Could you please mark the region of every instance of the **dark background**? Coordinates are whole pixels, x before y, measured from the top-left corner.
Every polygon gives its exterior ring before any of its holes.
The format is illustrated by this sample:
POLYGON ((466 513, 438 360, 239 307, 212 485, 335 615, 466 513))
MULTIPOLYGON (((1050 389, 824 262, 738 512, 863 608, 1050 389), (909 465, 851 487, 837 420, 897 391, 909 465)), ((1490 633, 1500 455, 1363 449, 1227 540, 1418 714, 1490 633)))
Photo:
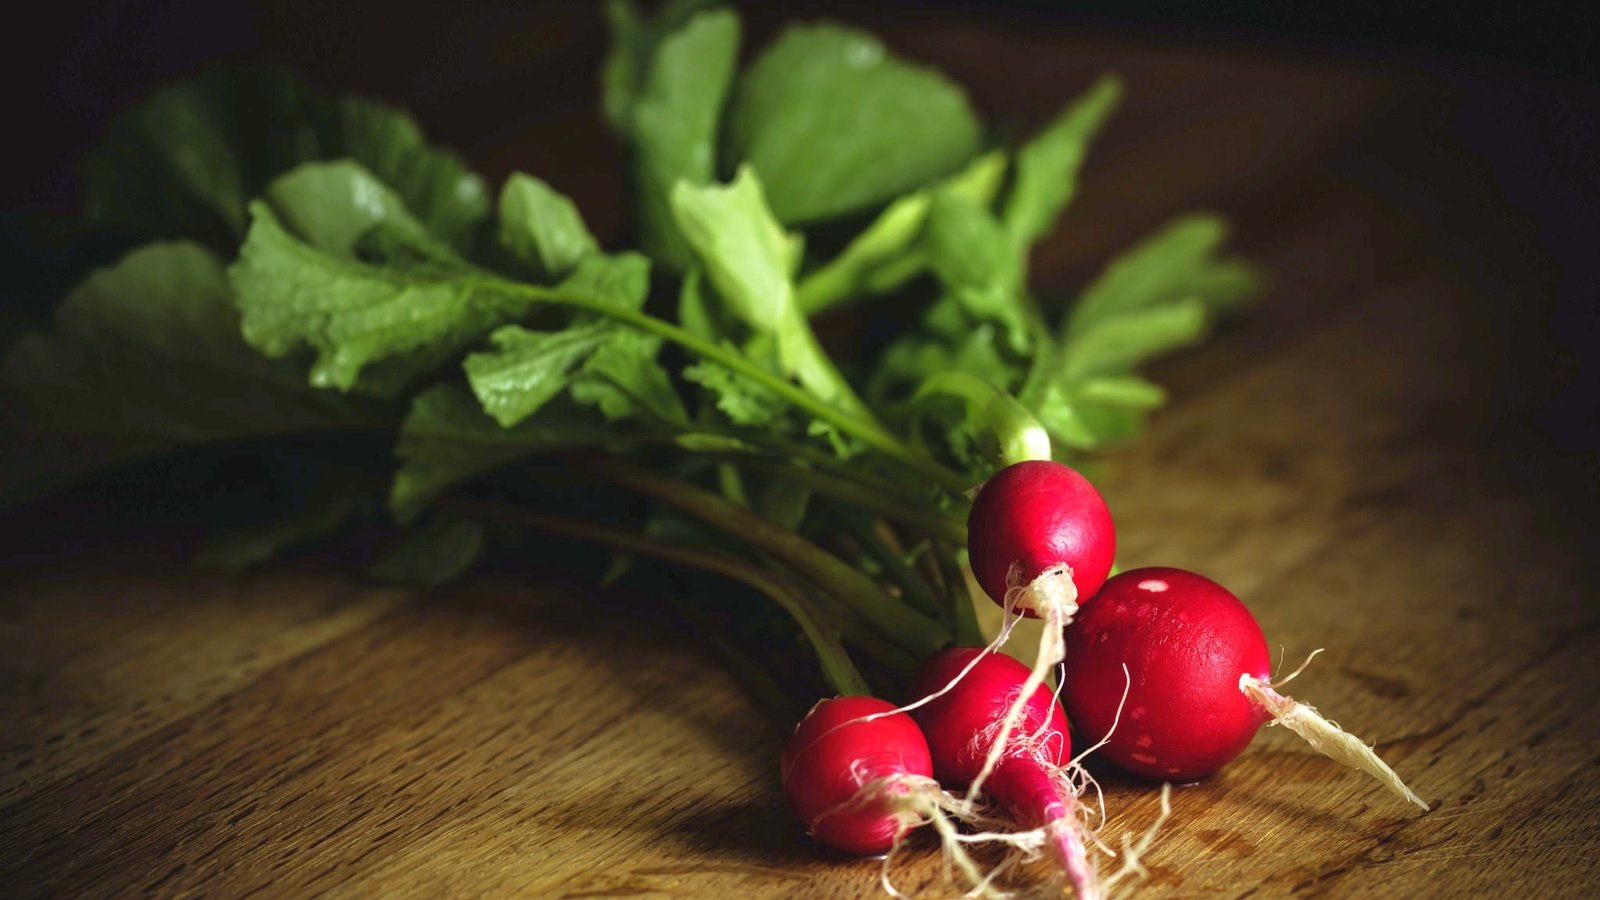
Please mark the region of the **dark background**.
MULTIPOLYGON (((337 15, 317 10, 318 3, 233 0, 69 0, 31 5, 7 24, 10 46, 4 56, 5 82, 18 99, 9 120, 27 126, 12 132, 0 209, 73 210, 76 200, 75 157, 94 140, 113 110, 156 84, 214 59, 280 54, 283 47, 317 45, 328 61, 321 74, 341 76, 339 88, 367 80, 355 64, 386 44, 390 58, 426 65, 431 52, 391 36, 415 32, 414 21, 436 19, 443 47, 479 7, 507 5, 505 0, 451 4, 354 2, 341 4, 337 15), (327 22, 337 19, 348 28, 329 34, 327 22), (340 56, 353 64, 341 73, 340 56)), ((1244 0, 1050 3, 1039 0, 919 3, 904 1, 786 5, 785 16, 811 12, 869 19, 915 17, 929 9, 962 10, 1001 18, 1045 20, 1099 30, 1129 30, 1194 39, 1266 44, 1365 56, 1449 70, 1472 70, 1588 94, 1600 72, 1594 18, 1578 3, 1495 4, 1362 2, 1282 4, 1244 0)), ((597 50, 598 4, 512 2, 552 22, 551 40, 571 40, 575 49, 597 50)), ((588 102, 595 96, 592 82, 574 84, 588 102)), ((1596 108, 1582 110, 1592 124, 1596 108)), ((759 19, 765 11, 753 8, 747 13, 759 19)))

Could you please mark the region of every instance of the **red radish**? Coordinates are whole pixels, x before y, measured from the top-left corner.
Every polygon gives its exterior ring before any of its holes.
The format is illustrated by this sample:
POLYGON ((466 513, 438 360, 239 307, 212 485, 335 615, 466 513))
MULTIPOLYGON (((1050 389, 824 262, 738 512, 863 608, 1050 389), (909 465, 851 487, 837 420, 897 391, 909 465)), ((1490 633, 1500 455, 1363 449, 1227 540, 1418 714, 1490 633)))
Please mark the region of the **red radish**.
POLYGON ((1028 667, 1012 658, 980 648, 953 648, 935 655, 923 667, 914 686, 914 695, 927 701, 913 707, 912 715, 922 727, 932 754, 933 770, 942 783, 952 787, 974 784, 988 774, 986 791, 1024 829, 1043 829, 1050 850, 1081 899, 1098 896, 1095 874, 1087 859, 1076 808, 1076 795, 1062 768, 1070 759, 1070 742, 1063 708, 1043 684, 1024 694, 1030 675, 1028 667), (1002 727, 1016 699, 1023 701, 1016 731, 1002 727), (988 762, 997 753, 998 763, 988 762))
MULTIPOLYGON (((1064 652, 1063 631, 1078 609, 1077 598, 1091 596, 1104 582, 1115 556, 1115 533, 1109 510, 1097 490, 1081 475, 1066 465, 1047 460, 1031 460, 1012 464, 989 479, 976 494, 968 520, 968 548, 973 574, 980 586, 1009 613, 1040 617, 1044 624, 1035 663, 1002 721, 985 763, 972 778, 970 793, 978 793, 986 777, 998 766, 1007 737, 1017 725, 1024 700, 1043 686, 1049 669, 1061 661, 1064 652)), ((1010 634, 1005 627, 990 647, 995 650, 1010 634)))
POLYGON ((1240 600, 1222 586, 1202 576, 1176 568, 1154 567, 1126 571, 1109 580, 1083 608, 1067 632, 1063 700, 1081 737, 1106 741, 1097 752, 1128 772, 1156 778, 1186 781, 1209 775, 1241 753, 1262 725, 1275 721, 1290 728, 1327 756, 1373 775, 1402 798, 1428 808, 1372 750, 1319 715, 1314 709, 1277 693, 1271 682, 1269 647, 1256 620, 1240 600))
POLYGON ((1110 513, 1102 497, 1089 481, 1067 465, 1045 460, 1016 462, 992 476, 976 494, 968 519, 968 548, 973 572, 979 584, 996 603, 1028 615, 1042 617, 1051 598, 1070 593, 1067 602, 1093 595, 1104 582, 1115 557, 1115 535, 1110 513), (1034 585, 1043 576, 1056 583, 1064 574, 1072 586, 1051 583, 1034 585))
POLYGON ((872 697, 848 696, 822 701, 801 721, 782 754, 782 781, 792 809, 818 842, 851 855, 872 855, 887 852, 906 831, 920 823, 920 816, 907 799, 936 785, 928 746, 916 723, 889 703, 872 697))
POLYGON ((782 755, 782 781, 792 809, 818 842, 847 854, 864 856, 886 853, 883 877, 884 888, 897 897, 887 877, 893 850, 909 831, 929 823, 939 832, 947 856, 976 887, 989 881, 962 847, 962 840, 945 814, 947 810, 963 813, 932 777, 933 769, 928 744, 913 718, 884 701, 864 696, 844 696, 818 702, 797 727, 782 755))

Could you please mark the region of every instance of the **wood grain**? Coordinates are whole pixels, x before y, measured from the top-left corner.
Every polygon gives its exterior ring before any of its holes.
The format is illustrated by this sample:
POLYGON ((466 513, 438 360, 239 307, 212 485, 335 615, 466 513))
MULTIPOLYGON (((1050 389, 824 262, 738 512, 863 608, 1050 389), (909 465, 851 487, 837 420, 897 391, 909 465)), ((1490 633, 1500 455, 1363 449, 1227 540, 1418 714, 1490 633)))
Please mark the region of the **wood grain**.
MULTIPOLYGON (((1035 255, 1044 280, 1064 289, 1138 234, 1188 206, 1219 207, 1238 221, 1237 245, 1275 271, 1275 296, 1207 348, 1162 368, 1175 399, 1143 438, 1094 471, 1118 519, 1122 561, 1195 567, 1239 591, 1290 660, 1325 646, 1294 691, 1376 745, 1434 809, 1421 816, 1273 728, 1217 777, 1175 791, 1173 818, 1148 857, 1144 896, 1580 896, 1600 882, 1600 681, 1596 663, 1595 457, 1562 437, 1581 410, 1549 405, 1568 375, 1548 331, 1555 285, 1550 251, 1451 126, 1473 95, 1456 80, 1399 66, 1258 47, 1212 46, 942 14, 907 23, 870 8, 861 14, 901 49, 949 68, 988 111, 1021 128, 1042 121, 1071 86, 1108 67, 1128 73, 1129 105, 1094 157, 1075 214, 1035 255)), ((724 671, 646 623, 607 616, 572 579, 490 572, 432 597, 374 587, 327 560, 296 560, 234 578, 196 573, 162 543, 134 534, 14 567, 0 583, 0 894, 16 897, 150 895, 876 896, 878 865, 819 854, 784 811, 774 768, 779 740, 724 671)), ((334 56, 283 37, 318 21, 314 9, 284 3, 262 13, 264 40, 326 82, 344 77, 410 106, 494 174, 527 167, 575 194, 613 236, 621 229, 619 185, 594 161, 615 162, 589 109, 599 30, 586 7, 492 6, 423 58, 334 56)), ((1156 812, 1151 787, 1104 773, 1110 836, 1144 828, 1156 812)), ((895 862, 897 885, 940 894, 937 855, 920 843, 895 862)), ((753 33, 770 33, 772 13, 756 13, 753 33)))

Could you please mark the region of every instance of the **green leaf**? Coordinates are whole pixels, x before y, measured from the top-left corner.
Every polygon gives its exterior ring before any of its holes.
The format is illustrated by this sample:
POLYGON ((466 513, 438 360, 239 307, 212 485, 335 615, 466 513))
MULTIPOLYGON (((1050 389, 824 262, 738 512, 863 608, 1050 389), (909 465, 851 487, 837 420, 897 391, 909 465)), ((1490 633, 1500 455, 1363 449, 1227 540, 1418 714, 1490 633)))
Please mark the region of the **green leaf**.
POLYGON ((1077 395, 1084 402, 1125 409, 1146 410, 1157 408, 1165 402, 1166 395, 1163 389, 1141 377, 1133 375, 1093 377, 1077 387, 1077 395))
POLYGON ((410 214, 400 196, 365 168, 349 160, 304 164, 272 182, 263 195, 285 225, 312 246, 343 259, 356 260, 363 240, 379 226, 386 228, 385 240, 421 247, 428 256, 452 256, 452 251, 428 233, 427 228, 410 214))
POLYGON ((634 251, 614 255, 585 257, 558 289, 562 293, 594 299, 612 308, 637 311, 642 308, 648 294, 650 261, 634 251))
POLYGON ((799 225, 866 210, 957 170, 979 150, 981 127, 962 90, 937 72, 896 59, 871 35, 837 25, 792 26, 754 61, 741 80, 729 113, 728 144, 731 161, 752 163, 767 184, 773 211, 781 222, 799 225))
POLYGON ((451 358, 485 332, 526 312, 537 301, 509 290, 462 264, 453 267, 434 264, 412 267, 373 264, 347 259, 318 248, 291 233, 271 207, 259 202, 252 205, 253 225, 228 276, 240 311, 245 340, 269 357, 282 357, 307 344, 318 353, 309 375, 312 385, 391 396, 451 358), (366 368, 381 361, 384 366, 364 375, 366 368))
POLYGON ((429 145, 412 118, 396 110, 356 98, 322 96, 278 69, 236 67, 213 69, 162 91, 115 116, 101 144, 86 155, 83 167, 88 216, 100 224, 150 237, 191 237, 224 252, 233 250, 249 224, 248 205, 276 177, 306 161, 349 158, 366 167, 394 190, 429 229, 451 244, 463 246, 490 206, 484 184, 452 154, 429 145))
POLYGON ((511 428, 503 428, 483 412, 471 391, 457 385, 443 384, 418 394, 401 429, 396 453, 401 463, 390 492, 390 506, 399 521, 411 521, 439 494, 455 484, 486 473, 530 454, 609 445, 623 435, 574 409, 554 401, 534 416, 511 428))
POLYGON ((568 387, 572 372, 610 338, 616 330, 609 322, 598 321, 553 332, 534 332, 515 325, 504 326, 490 335, 494 350, 469 355, 463 363, 471 388, 484 408, 502 427, 509 427, 525 419, 568 387))
MULTIPOLYGON (((507 428, 523 420, 569 387, 575 401, 598 407, 608 419, 616 420, 644 413, 666 422, 684 422, 686 415, 665 371, 656 361, 661 339, 594 313, 580 313, 566 329, 554 332, 534 332, 515 325, 501 327, 490 337, 495 349, 470 355, 463 364, 473 390, 490 415, 507 428)), ((641 309, 649 286, 649 261, 636 253, 586 257, 558 290, 600 301, 620 309, 641 309)))
POLYGON ((990 288, 1000 291, 1014 291, 1020 273, 1018 252, 999 221, 983 206, 967 198, 945 191, 934 194, 930 208, 925 238, 932 267, 941 280, 952 288, 990 288))
MULTIPOLYGON (((193 442, 231 440, 275 434, 374 426, 387 419, 378 408, 309 389, 294 365, 272 363, 252 351, 240 337, 240 318, 231 304, 222 263, 208 250, 194 243, 156 243, 134 250, 114 266, 94 272, 57 307, 54 334, 31 334, 20 338, 0 368, 10 413, 21 416, 26 433, 37 440, 54 433, 106 438, 104 447, 74 440, 70 449, 85 456, 72 465, 94 466, 113 458, 193 442)), ((41 452, 32 464, 65 469, 70 460, 41 452)), ((26 485, 19 470, 12 469, 8 483, 26 485)))
MULTIPOLYGON (((897 289, 926 268, 927 262, 921 237, 935 190, 925 188, 894 200, 829 263, 807 276, 797 287, 797 300, 809 317, 836 303, 862 293, 877 294, 897 289)), ((1007 164, 1004 154, 992 151, 976 160, 937 188, 987 207, 998 189, 1007 164)))
POLYGON ((1165 394, 1159 387, 1137 376, 1122 375, 1092 378, 1077 384, 1052 383, 1036 413, 1054 439, 1063 446, 1082 451, 1096 450, 1131 438, 1140 430, 1148 413, 1165 402, 1165 394))
POLYGON ((625 136, 630 132, 633 112, 652 59, 661 40, 702 10, 719 5, 718 0, 670 0, 662 5, 654 20, 642 19, 635 4, 626 0, 611 0, 606 4, 605 11, 611 37, 611 44, 601 72, 602 110, 607 122, 616 132, 625 136))
POLYGON ((927 377, 939 372, 952 371, 966 373, 1009 391, 1021 378, 1020 365, 1001 351, 1006 344, 998 325, 993 322, 972 323, 958 299, 947 295, 935 302, 926 315, 921 329, 903 336, 890 344, 876 365, 870 383, 869 396, 883 400, 890 398, 903 399, 927 377))
POLYGON ((598 245, 572 201, 539 179, 522 173, 515 173, 507 181, 499 198, 499 238, 502 245, 520 262, 543 279, 554 280, 566 277, 584 258, 598 253, 598 245))
POLYGON ((1021 253, 995 217, 987 209, 960 195, 939 191, 931 204, 925 237, 929 259, 937 275, 973 322, 997 322, 1002 328, 1011 351, 1025 354, 1031 345, 1030 314, 1020 290, 1021 253))
POLYGON ((223 571, 240 571, 265 563, 289 548, 328 536, 343 527, 361 508, 363 492, 347 485, 310 498, 304 507, 290 510, 277 518, 222 532, 209 538, 194 558, 196 566, 223 571))
POLYGON ((674 190, 672 201, 679 228, 702 265, 703 272, 736 317, 761 334, 775 332, 787 320, 793 307, 793 289, 790 277, 801 250, 800 238, 785 231, 768 209, 759 178, 746 166, 729 185, 696 186, 681 182, 674 190))
POLYGON ((1119 78, 1106 74, 1063 111, 1039 134, 1018 150, 1015 180, 1006 204, 1004 217, 1006 228, 1017 246, 1025 247, 1048 233, 1076 192, 1079 174, 1090 144, 1121 100, 1122 84, 1119 78))
POLYGON ((674 191, 673 201, 680 228, 711 283, 730 311, 754 331, 758 338, 774 341, 780 370, 818 398, 864 418, 871 415, 825 353, 795 302, 791 278, 802 249, 799 238, 784 231, 767 208, 759 179, 751 168, 742 167, 734 181, 726 186, 712 185, 695 187, 681 182, 674 191))
POLYGON ((1180 217, 1114 259, 1084 291, 1063 324, 1064 338, 1083 333, 1101 321, 1126 312, 1190 297, 1197 297, 1209 307, 1224 308, 1237 305, 1263 288, 1265 279, 1257 269, 1234 260, 1217 260, 1214 255, 1226 238, 1227 224, 1221 217, 1210 214, 1190 214, 1180 217))
POLYGON ((478 521, 441 515, 409 534, 404 541, 388 550, 371 565, 368 573, 379 580, 433 589, 453 581, 469 570, 482 553, 485 541, 485 530, 478 521))
POLYGON ((1095 375, 1124 373, 1163 353, 1196 343, 1203 337, 1209 324, 1209 316, 1205 304, 1198 298, 1191 297, 1162 305, 1131 310, 1112 318, 1104 318, 1074 335, 1063 351, 1064 367, 1059 377, 1071 382, 1095 375))
POLYGON ((716 407, 735 424, 765 430, 786 431, 790 406, 786 401, 768 388, 715 363, 701 362, 685 368, 682 374, 685 380, 701 385, 710 391, 715 398, 716 407))
POLYGON ((1050 440, 1046 429, 1034 414, 1009 394, 992 383, 966 373, 954 371, 942 371, 931 374, 918 388, 912 402, 920 406, 938 398, 942 408, 950 409, 945 401, 952 399, 959 401, 962 412, 961 423, 947 430, 961 434, 946 434, 958 454, 966 447, 993 447, 1001 464, 1007 465, 1027 460, 1052 458, 1050 440))
POLYGON ((668 424, 687 424, 687 415, 681 400, 666 371, 656 359, 662 343, 660 338, 632 329, 620 328, 581 366, 571 386, 572 397, 580 403, 597 407, 608 420, 614 421, 646 414, 668 424))
POLYGON ((715 176, 718 123, 733 75, 740 39, 739 19, 729 10, 699 13, 658 42, 633 112, 630 125, 644 250, 677 271, 686 267, 691 257, 673 216, 671 193, 678 182, 694 185, 709 183, 715 176))
POLYGON ((718 314, 720 310, 713 309, 706 295, 700 270, 691 268, 685 275, 680 286, 678 309, 678 320, 681 326, 695 336, 706 340, 715 341, 728 337, 728 329, 718 314))

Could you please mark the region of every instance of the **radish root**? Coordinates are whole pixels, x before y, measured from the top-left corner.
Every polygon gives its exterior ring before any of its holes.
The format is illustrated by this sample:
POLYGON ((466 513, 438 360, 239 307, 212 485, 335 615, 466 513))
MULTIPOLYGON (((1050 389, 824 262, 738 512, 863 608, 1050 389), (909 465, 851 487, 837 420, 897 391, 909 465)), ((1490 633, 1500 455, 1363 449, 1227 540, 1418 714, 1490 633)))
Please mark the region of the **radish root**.
POLYGON ((1159 830, 1171 815, 1171 799, 1172 787, 1169 781, 1163 784, 1160 799, 1160 811, 1156 819, 1136 841, 1129 835, 1124 835, 1121 867, 1104 881, 1105 896, 1110 896, 1118 884, 1129 878, 1142 879, 1149 876, 1148 870, 1141 864, 1141 857, 1147 852, 1159 830))
POLYGON ((1334 760, 1367 773, 1375 778, 1393 793, 1427 811, 1429 805, 1408 788, 1390 766, 1379 757, 1374 750, 1318 713, 1315 708, 1278 693, 1271 682, 1262 680, 1247 673, 1241 675, 1239 685, 1242 692, 1272 717, 1275 724, 1281 724, 1297 734, 1316 750, 1334 760))

